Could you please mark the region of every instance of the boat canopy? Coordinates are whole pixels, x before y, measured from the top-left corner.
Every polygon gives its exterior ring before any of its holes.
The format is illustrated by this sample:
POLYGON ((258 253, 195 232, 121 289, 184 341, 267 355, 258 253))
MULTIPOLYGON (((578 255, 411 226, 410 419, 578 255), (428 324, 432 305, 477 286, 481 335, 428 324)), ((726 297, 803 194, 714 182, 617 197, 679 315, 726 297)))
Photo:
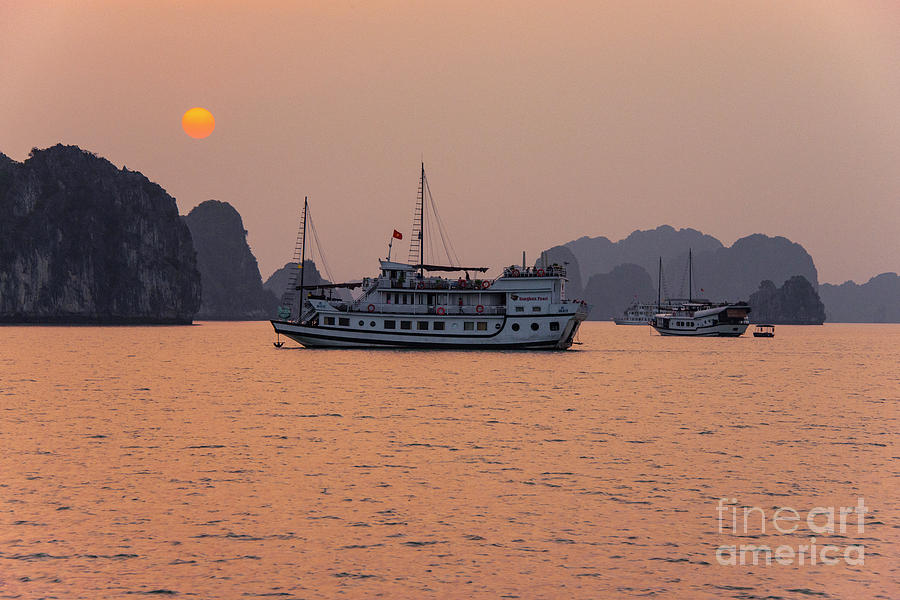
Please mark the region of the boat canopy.
POLYGON ((466 271, 471 271, 484 272, 488 271, 489 267, 465 267, 445 266, 421 264, 412 266, 416 269, 423 269, 427 271, 457 272, 466 271))
POLYGON ((351 282, 349 283, 338 283, 328 284, 312 285, 296 286, 296 290, 305 289, 335 289, 339 288, 348 289, 353 289, 361 286, 363 282, 351 282))

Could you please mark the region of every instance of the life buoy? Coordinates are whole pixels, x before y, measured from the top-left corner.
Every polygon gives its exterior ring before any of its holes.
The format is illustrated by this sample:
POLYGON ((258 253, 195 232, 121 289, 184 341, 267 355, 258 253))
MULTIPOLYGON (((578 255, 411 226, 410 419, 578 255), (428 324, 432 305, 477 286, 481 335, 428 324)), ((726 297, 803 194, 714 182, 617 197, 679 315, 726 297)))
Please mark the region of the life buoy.
POLYGON ((417 283, 417 289, 424 289, 425 285, 423 281, 422 283, 421 281, 417 283))
POLYGON ((538 269, 537 274, 538 277, 543 277, 545 274, 544 269, 538 269))
POLYGON ((367 308, 368 312, 370 312, 370 313, 375 311, 375 308, 374 304, 369 304, 367 308))
POLYGON ((491 282, 487 280, 484 280, 482 284, 482 288, 485 289, 489 288, 491 286, 491 282))
POLYGON ((475 307, 476 314, 477 313, 483 313, 484 309, 484 306, 480 304, 475 307))
POLYGON ((446 313, 444 307, 439 307, 436 309, 436 313, 439 315, 445 315, 446 313))
POLYGON ((520 276, 520 272, 518 269, 514 269, 512 272, 512 276, 514 277, 518 277, 520 276))

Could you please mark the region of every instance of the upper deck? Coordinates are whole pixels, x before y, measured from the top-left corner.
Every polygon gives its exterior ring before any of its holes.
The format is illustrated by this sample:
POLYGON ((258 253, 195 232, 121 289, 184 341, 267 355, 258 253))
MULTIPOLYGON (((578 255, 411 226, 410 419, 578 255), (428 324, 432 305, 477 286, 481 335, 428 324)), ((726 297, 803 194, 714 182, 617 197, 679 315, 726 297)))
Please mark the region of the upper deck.
POLYGON ((508 266, 498 278, 472 277, 469 271, 484 272, 484 268, 458 269, 462 276, 450 277, 429 274, 434 270, 457 270, 450 267, 438 267, 418 269, 413 265, 381 260, 380 276, 362 280, 362 294, 351 302, 331 305, 339 311, 359 312, 459 315, 475 314, 484 316, 523 312, 531 314, 546 313, 551 310, 551 306, 566 303, 565 294, 566 272, 564 266, 554 265, 542 268, 508 266))

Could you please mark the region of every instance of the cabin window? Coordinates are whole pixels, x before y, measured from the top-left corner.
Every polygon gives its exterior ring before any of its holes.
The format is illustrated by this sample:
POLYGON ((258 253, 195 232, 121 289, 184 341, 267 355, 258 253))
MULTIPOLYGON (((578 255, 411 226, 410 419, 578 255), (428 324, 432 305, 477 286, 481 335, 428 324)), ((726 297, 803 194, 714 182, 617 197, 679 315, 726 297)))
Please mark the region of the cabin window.
POLYGON ((435 321, 433 324, 433 329, 436 330, 444 330, 445 328, 445 323, 441 321, 435 321))
POLYGON ((325 316, 327 317, 324 317, 324 324, 327 325, 334 325, 335 321, 334 317, 329 316, 325 316))
POLYGON ((407 330, 411 329, 411 321, 401 321, 400 324, 400 329, 407 330))
POLYGON ((524 312, 524 307, 522 306, 515 306, 515 312, 524 312))
POLYGON ((539 328, 539 324, 537 323, 532 323, 531 325, 531 329, 536 332, 539 328))
POLYGON ((474 322, 472 322, 466 321, 468 322, 464 322, 464 330, 466 331, 470 331, 474 330, 474 322))
POLYGON ((345 317, 341 318, 339 318, 338 323, 341 326, 349 326, 350 323, 349 318, 345 317))
POLYGON ((520 327, 521 326, 517 323, 513 323, 511 326, 512 330, 515 331, 519 331, 520 327))
POLYGON ((417 321, 417 329, 420 330, 428 330, 429 328, 429 322, 427 321, 417 321))
POLYGON ((385 320, 384 323, 384 328, 387 329, 396 329, 396 321, 394 320, 385 320))
POLYGON ((480 331, 486 331, 487 329, 487 322, 483 321, 481 321, 477 323, 477 330, 480 331))
POLYGON ((554 321, 549 324, 549 329, 552 331, 559 331, 560 327, 560 323, 554 321))
POLYGON ((539 306, 533 306, 532 309, 533 312, 539 312, 541 311, 541 307, 539 306))

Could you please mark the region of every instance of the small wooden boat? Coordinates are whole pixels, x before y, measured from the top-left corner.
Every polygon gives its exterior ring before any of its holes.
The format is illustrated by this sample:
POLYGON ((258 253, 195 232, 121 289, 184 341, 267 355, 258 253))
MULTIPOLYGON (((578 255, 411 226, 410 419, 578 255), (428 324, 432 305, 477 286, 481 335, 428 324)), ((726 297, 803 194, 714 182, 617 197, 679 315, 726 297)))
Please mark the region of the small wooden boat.
POLYGON ((757 324, 752 336, 757 337, 764 337, 769 338, 774 337, 774 325, 768 324, 757 324))

